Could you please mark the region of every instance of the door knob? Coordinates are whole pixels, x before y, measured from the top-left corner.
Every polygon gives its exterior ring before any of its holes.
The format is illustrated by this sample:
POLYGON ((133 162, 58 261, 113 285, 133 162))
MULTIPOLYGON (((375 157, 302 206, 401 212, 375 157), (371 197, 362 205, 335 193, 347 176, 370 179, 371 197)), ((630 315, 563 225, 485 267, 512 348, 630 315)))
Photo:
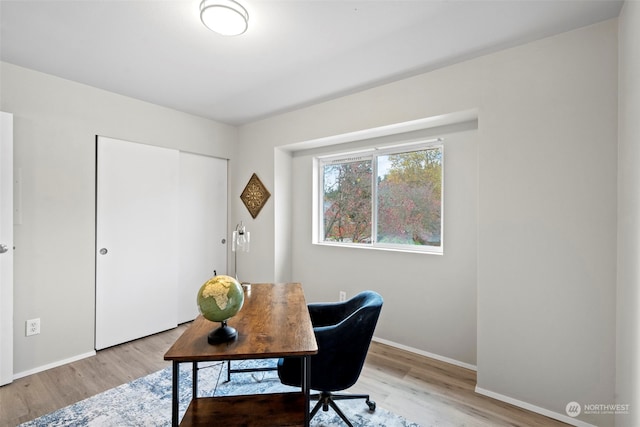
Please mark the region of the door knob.
POLYGON ((9 249, 7 245, 3 244, 0 244, 0 254, 8 252, 9 249))
POLYGON ((105 248, 101 248, 99 251, 100 254, 103 255, 107 254, 108 252, 109 251, 105 248))

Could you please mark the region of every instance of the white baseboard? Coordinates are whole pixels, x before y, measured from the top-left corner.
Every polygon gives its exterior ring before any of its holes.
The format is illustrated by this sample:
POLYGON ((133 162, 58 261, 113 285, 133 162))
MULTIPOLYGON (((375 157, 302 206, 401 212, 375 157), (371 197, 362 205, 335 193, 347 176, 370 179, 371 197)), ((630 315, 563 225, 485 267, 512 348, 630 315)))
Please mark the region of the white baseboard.
POLYGON ((58 361, 32 369, 14 374, 13 377, 14 380, 44 371, 73 362, 90 357, 95 356, 96 354, 95 350, 86 353, 74 356, 70 358, 58 361))
MULTIPOLYGON (((567 415, 559 413, 522 401, 484 389, 476 386, 475 392, 497 400, 502 401, 527 410, 536 413, 552 418, 577 427, 597 427, 591 424, 571 417, 567 415)), ((375 337, 373 337, 373 341, 410 352, 421 355, 447 363, 475 371, 477 371, 477 366, 466 363, 453 359, 414 348, 391 341, 375 337)))
POLYGON ((414 348, 408 346, 384 339, 373 337, 373 341, 377 342, 414 353, 447 363, 468 369, 475 371, 477 371, 477 367, 473 365, 450 358, 432 353, 414 348))
POLYGON ((540 414, 563 422, 578 427, 596 427, 596 426, 569 416, 559 413, 522 401, 497 393, 476 386, 475 392, 482 395, 514 405, 532 412, 540 414))

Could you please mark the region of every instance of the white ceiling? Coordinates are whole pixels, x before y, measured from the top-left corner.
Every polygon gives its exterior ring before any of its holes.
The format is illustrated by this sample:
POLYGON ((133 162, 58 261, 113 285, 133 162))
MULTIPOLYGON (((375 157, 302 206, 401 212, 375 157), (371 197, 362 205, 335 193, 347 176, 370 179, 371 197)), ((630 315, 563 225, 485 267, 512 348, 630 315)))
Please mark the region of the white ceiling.
POLYGON ((0 60, 142 100, 231 124, 238 125, 405 77, 494 51, 618 16, 622 2, 617 0, 415 0, 410 1, 240 0, 250 13, 249 31, 239 37, 222 37, 206 29, 199 20, 199 0, 82 0, 66 1, 0 0, 0 60))

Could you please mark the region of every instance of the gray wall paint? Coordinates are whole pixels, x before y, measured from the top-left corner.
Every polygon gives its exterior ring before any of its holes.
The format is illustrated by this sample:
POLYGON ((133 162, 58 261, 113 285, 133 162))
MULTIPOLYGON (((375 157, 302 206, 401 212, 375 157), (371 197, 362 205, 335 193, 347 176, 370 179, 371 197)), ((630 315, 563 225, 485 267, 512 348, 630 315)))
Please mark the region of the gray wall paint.
MULTIPOLYGON (((234 128, 2 63, 0 109, 15 113, 15 167, 22 169, 23 224, 16 227, 16 373, 89 352, 93 348, 94 224, 94 134, 185 149, 230 159, 230 223, 243 220, 252 234, 251 252, 239 259, 239 268, 250 281, 294 280, 310 277, 309 299, 333 299, 343 285, 349 293, 373 286, 388 297, 378 335, 417 349, 473 363, 473 329, 477 330, 478 387, 502 396, 562 414, 567 402, 606 403, 613 401, 616 270, 616 233, 637 233, 637 224, 616 226, 617 56, 617 21, 613 20, 240 127, 238 147, 234 128), (348 251, 349 256, 336 259, 339 248, 309 247, 299 214, 310 202, 300 189, 309 179, 306 164, 278 150, 292 143, 475 108, 479 110, 479 127, 472 137, 477 151, 477 320, 462 313, 452 326, 446 309, 410 313, 423 323, 440 326, 429 330, 432 339, 423 339, 423 329, 402 321, 406 304, 392 294, 425 295, 425 282, 436 299, 464 308, 475 298, 467 284, 456 293, 446 282, 415 274, 428 270, 436 257, 388 253, 382 264, 376 251, 348 251), (274 194, 254 221, 237 197, 254 171, 274 194), (314 269, 333 260, 344 273, 350 264, 371 266, 369 274, 337 284, 331 270, 314 269), (24 319, 42 317, 42 335, 23 338, 24 319), (290 252, 295 245, 313 255, 293 264, 303 255, 290 252), (390 281, 387 265, 397 269, 390 281), (446 340, 457 341, 453 347, 443 348, 446 340)), ((629 366, 635 376, 630 379, 619 373, 619 391, 637 403, 637 358, 627 352, 637 348, 637 304, 620 304, 619 321, 636 322, 634 327, 618 326, 619 336, 632 341, 618 344, 618 368, 629 366)), ((637 53, 632 54, 629 40, 637 36, 638 11, 627 4, 621 42, 622 74, 637 75, 637 53)), ((637 296, 636 258, 620 262, 622 297, 637 296)), ((621 207, 636 214, 638 181, 634 174, 620 185, 621 207)), ((621 143, 631 156, 637 153, 637 123, 621 120, 621 143)), ((619 101, 622 114, 637 116, 638 95, 637 88, 619 101)), ((580 416, 581 420, 610 426, 612 417, 580 416)), ((637 241, 621 241, 619 249, 637 252, 637 241)))
POLYGON ((14 323, 14 373, 21 373, 91 352, 94 348, 94 330, 95 268, 94 264, 95 226, 95 134, 232 159, 237 130, 235 128, 8 64, 1 63, 1 109, 14 114, 14 166, 22 175, 21 196, 22 224, 15 226, 14 323), (41 317, 41 335, 24 337, 25 320, 41 317))
MULTIPOLYGON (((617 136, 617 26, 614 20, 487 57, 483 71, 492 80, 486 88, 481 116, 478 293, 478 387, 563 414, 569 402, 596 403, 613 401, 615 367, 616 199, 617 136)), ((613 417, 583 414, 578 418, 597 425, 610 425, 613 417)))
MULTIPOLYGON (((609 402, 614 399, 615 353, 617 69, 617 21, 612 20, 306 108, 241 127, 239 153, 244 160, 235 170, 236 183, 231 193, 239 193, 252 171, 257 171, 268 188, 276 188, 291 173, 282 161, 274 168, 274 149, 299 142, 448 113, 478 108, 479 127, 474 139, 478 150, 477 287, 452 288, 452 283, 436 273, 436 263, 448 260, 416 255, 309 246, 311 231, 305 216, 310 196, 297 186, 309 185, 308 170, 294 158, 291 162, 294 194, 292 217, 277 220, 292 223, 292 280, 305 280, 306 291, 312 300, 336 298, 338 289, 344 288, 351 294, 360 289, 375 288, 388 298, 377 335, 423 351, 473 363, 474 328, 477 328, 478 387, 495 395, 564 415, 567 402, 609 402), (432 309, 430 298, 459 309, 473 303, 477 291, 477 319, 464 312, 432 309), (402 292, 410 299, 408 305, 396 295, 402 292), (351 265, 364 273, 353 274, 351 265)), ((270 244, 252 247, 248 270, 252 280, 274 280, 282 260, 274 249, 276 199, 247 227, 270 244)), ((580 420, 610 426, 613 418, 581 414, 580 420)), ((247 217, 242 205, 236 203, 234 215, 247 217)))
POLYGON ((620 15, 619 54, 619 133, 618 159, 618 283, 617 306, 617 368, 616 395, 618 404, 631 406, 629 414, 616 416, 616 425, 628 427, 640 426, 640 247, 640 158, 640 88, 640 1, 627 1, 624 6, 620 15))
POLYGON ((329 247, 311 244, 312 212, 310 189, 312 185, 312 156, 295 157, 293 164, 293 198, 296 202, 296 214, 293 219, 292 250, 293 279, 304 283, 307 298, 316 301, 336 300, 341 289, 350 297, 365 289, 377 290, 386 300, 376 332, 377 337, 472 365, 476 365, 476 326, 477 190, 477 145, 476 130, 444 135, 444 205, 444 255, 439 255, 329 247))

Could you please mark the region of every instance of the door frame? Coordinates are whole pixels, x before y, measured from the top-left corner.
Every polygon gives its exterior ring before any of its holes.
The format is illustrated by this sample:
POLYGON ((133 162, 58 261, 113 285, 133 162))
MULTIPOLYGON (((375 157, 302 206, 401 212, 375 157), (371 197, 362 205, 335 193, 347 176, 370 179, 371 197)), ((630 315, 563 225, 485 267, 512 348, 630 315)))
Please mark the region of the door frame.
POLYGON ((0 385, 8 384, 13 381, 13 254, 13 210, 13 184, 14 180, 13 173, 13 115, 5 112, 0 112, 0 198, 1 202, 0 229, 0 242, 8 246, 9 251, 0 255, 0 262, 3 266, 0 270, 0 385))

